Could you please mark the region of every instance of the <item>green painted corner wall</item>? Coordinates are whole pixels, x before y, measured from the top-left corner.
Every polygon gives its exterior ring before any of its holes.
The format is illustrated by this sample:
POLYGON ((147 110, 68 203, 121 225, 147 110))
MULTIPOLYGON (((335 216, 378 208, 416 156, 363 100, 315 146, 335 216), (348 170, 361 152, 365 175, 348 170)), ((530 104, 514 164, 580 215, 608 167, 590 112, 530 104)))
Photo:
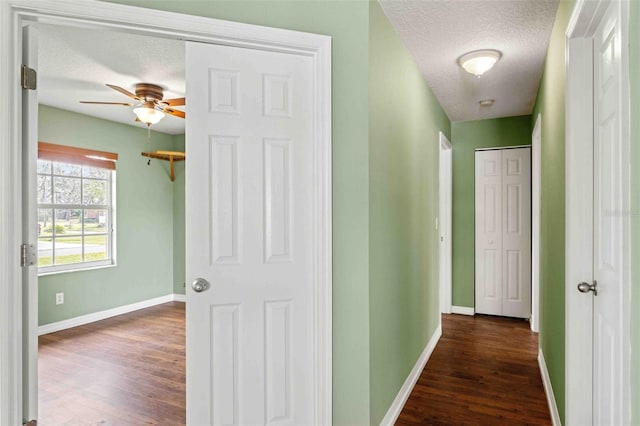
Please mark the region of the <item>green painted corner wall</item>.
POLYGON ((377 2, 370 2, 369 18, 369 133, 370 137, 369 160, 369 238, 370 368, 371 408, 370 424, 379 424, 440 322, 438 270, 438 239, 435 224, 438 208, 439 131, 450 137, 450 122, 426 83, 410 54, 401 41, 377 2))
POLYGON ((333 419, 335 426, 369 424, 369 274, 369 182, 368 67, 369 5, 367 1, 318 1, 242 0, 228 1, 176 0, 113 0, 118 3, 240 22, 328 35, 332 37, 332 71, 333 251, 333 419))
POLYGON ((537 115, 541 114, 541 196, 540 279, 540 325, 539 344, 543 352, 553 389, 560 417, 564 422, 565 401, 565 210, 565 34, 575 1, 560 1, 548 48, 545 65, 530 125, 533 129, 537 115))
POLYGON ((513 117, 451 123, 452 161, 453 165, 452 206, 453 211, 452 218, 452 305, 462 307, 475 307, 475 150, 479 148, 531 145, 530 115, 513 117))
MULTIPOLYGON (((139 153, 147 148, 147 130, 137 128, 45 106, 39 106, 39 140, 47 142, 119 153, 116 175, 116 226, 117 266, 95 270, 61 273, 39 277, 39 324, 42 325, 173 293, 173 190, 166 165, 159 161, 153 161, 149 167, 145 158, 139 153), (56 292, 65 292, 65 304, 55 305, 56 292)), ((152 131, 152 142, 155 149, 174 149, 173 137, 152 131)))
MULTIPOLYGON (((173 260, 173 294, 185 294, 186 273, 185 272, 185 173, 185 162, 179 162, 175 164, 175 180, 173 183, 173 250, 174 255, 173 260)), ((185 151, 185 135, 175 135, 173 138, 174 149, 178 151, 185 151)))
POLYGON ((640 257, 640 121, 636 118, 640 116, 640 79, 636 76, 640 76, 640 2, 632 1, 630 5, 629 40, 630 60, 630 85, 631 107, 630 113, 631 119, 631 226, 632 233, 631 244, 632 273, 631 306, 631 385, 632 416, 631 425, 640 425, 640 367, 640 262, 637 261, 640 257))

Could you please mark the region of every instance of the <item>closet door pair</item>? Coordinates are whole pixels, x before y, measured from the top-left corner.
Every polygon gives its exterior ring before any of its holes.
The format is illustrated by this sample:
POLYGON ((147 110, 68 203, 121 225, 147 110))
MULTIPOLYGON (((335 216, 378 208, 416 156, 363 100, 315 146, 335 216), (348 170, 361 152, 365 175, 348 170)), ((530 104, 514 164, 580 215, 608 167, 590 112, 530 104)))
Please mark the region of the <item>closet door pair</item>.
POLYGON ((530 148, 476 150, 475 165, 475 309, 476 313, 525 318, 530 318, 531 314, 531 155, 530 148))

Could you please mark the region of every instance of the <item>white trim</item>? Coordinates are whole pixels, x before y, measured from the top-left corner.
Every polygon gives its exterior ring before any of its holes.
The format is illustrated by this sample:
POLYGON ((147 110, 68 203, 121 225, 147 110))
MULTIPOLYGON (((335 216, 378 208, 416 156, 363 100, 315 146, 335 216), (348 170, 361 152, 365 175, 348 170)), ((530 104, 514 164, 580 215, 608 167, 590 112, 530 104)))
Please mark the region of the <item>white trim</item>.
POLYGON ((538 356, 537 358, 539 366, 541 377, 543 384, 548 404, 553 426, 561 426, 562 424, 556 402, 552 386, 543 353, 541 348, 539 348, 538 356))
POLYGON ((541 203, 541 143, 542 133, 541 122, 541 114, 538 114, 532 134, 531 157, 531 235, 532 239, 531 252, 531 265, 532 271, 531 292, 532 300, 530 326, 532 331, 539 332, 539 314, 540 278, 540 245, 541 231, 540 227, 541 219, 540 209, 541 203))
POLYGON ((451 306, 451 313, 454 314, 468 315, 472 316, 475 315, 475 308, 473 307, 453 306, 451 306))
POLYGON ((426 365, 442 334, 442 329, 441 324, 439 324, 417 361, 398 393, 381 422, 380 425, 394 425, 402 410, 414 387, 426 365))
POLYGON ((314 75, 315 168, 314 199, 315 224, 314 229, 314 274, 314 364, 313 379, 316 383, 314 395, 314 423, 330 425, 332 417, 332 214, 331 140, 331 37, 327 36, 240 23, 91 0, 58 0, 54 2, 35 0, 0 1, 1 22, 0 35, 0 91, 3 101, 0 106, 0 175, 4 184, 0 190, 0 225, 3 237, 0 246, 1 297, 0 302, 0 344, 0 424, 21 424, 22 399, 21 366, 21 292, 18 284, 21 280, 18 251, 20 240, 22 186, 20 173, 21 151, 21 90, 18 85, 21 48, 20 29, 25 20, 99 28, 107 28, 150 36, 190 40, 308 56, 313 59, 314 75))
POLYGON ((440 252, 439 259, 440 305, 440 312, 448 314, 451 313, 452 296, 452 165, 453 156, 452 145, 444 133, 440 130, 439 135, 440 150, 439 161, 439 218, 438 225, 436 230, 439 235, 439 248, 440 252), (447 271, 443 271, 443 266, 447 267, 447 271))
POLYGON ((40 326, 38 328, 38 336, 43 335, 95 322, 116 316, 174 301, 184 301, 179 298, 184 299, 184 295, 172 294, 142 301, 81 316, 40 326))
POLYGON ((175 294, 174 292, 173 297, 173 301, 186 303, 186 295, 184 294, 175 294))

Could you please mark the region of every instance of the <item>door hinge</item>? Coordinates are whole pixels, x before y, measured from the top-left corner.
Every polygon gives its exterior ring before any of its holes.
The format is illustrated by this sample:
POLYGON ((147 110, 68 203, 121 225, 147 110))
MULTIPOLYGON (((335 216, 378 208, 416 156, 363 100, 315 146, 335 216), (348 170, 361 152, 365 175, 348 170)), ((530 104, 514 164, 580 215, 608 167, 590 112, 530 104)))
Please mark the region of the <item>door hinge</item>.
POLYGON ((26 426, 37 426, 37 420, 32 420, 28 421, 24 421, 23 425, 26 426))
POLYGON ((36 90, 37 86, 37 71, 25 65, 21 65, 21 88, 29 90, 36 90))
POLYGON ((35 246, 32 244, 22 244, 20 247, 20 266, 22 267, 35 265, 36 263, 37 255, 35 246))

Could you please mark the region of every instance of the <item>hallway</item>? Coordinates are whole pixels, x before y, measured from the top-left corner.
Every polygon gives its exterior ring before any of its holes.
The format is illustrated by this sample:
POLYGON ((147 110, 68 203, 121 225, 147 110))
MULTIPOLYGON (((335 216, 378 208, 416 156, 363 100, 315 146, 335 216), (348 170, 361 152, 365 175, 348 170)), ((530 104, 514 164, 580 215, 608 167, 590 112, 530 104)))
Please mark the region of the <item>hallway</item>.
POLYGON ((397 425, 551 425, 551 420, 537 361, 538 339, 536 334, 530 331, 528 322, 522 320, 482 315, 471 316, 453 315, 443 315, 442 325, 443 334, 398 418, 397 425))

